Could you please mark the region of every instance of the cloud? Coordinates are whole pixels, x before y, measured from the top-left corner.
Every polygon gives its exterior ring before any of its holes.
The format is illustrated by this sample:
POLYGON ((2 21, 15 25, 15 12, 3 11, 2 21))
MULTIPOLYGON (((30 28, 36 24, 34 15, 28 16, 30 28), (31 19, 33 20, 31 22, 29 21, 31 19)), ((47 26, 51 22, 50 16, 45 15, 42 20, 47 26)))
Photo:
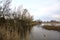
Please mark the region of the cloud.
POLYGON ((40 8, 39 10, 42 12, 47 12, 51 11, 49 12, 53 11, 58 10, 60 7, 58 3, 56 4, 54 4, 50 6, 46 6, 45 8, 45 6, 40 8))
POLYGON ((56 14, 51 16, 53 17, 52 18, 55 20, 56 20, 60 21, 60 14, 56 14))
POLYGON ((56 14, 58 15, 60 13, 57 14, 55 11, 59 10, 60 6, 59 7, 60 1, 58 0, 23 0, 25 1, 21 0, 14 0, 12 4, 14 5, 12 6, 17 6, 21 4, 23 5, 23 7, 28 9, 31 14, 32 15, 33 15, 35 19, 40 18, 40 16, 42 20, 43 18, 41 17, 47 17, 45 18, 44 19, 48 18, 46 19, 50 20, 50 18, 53 19, 54 18, 55 20, 55 17, 51 18, 52 15, 53 17, 55 13, 56 14))

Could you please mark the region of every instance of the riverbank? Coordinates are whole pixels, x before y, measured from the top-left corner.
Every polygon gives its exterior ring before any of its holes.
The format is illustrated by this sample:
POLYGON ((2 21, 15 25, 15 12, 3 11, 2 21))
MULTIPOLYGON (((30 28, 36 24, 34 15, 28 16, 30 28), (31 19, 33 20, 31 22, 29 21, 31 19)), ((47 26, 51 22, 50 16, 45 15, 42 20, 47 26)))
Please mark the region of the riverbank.
POLYGON ((48 30, 53 30, 60 31, 60 26, 55 26, 45 25, 42 27, 48 30))

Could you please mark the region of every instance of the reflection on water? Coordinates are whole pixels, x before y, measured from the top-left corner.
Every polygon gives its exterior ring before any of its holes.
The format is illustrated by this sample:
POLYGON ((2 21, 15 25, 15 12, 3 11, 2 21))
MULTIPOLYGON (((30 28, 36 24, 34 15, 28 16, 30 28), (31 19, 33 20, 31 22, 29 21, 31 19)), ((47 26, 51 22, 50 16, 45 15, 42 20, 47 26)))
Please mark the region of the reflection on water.
POLYGON ((43 29, 42 27, 38 25, 39 26, 34 26, 31 31, 30 38, 31 36, 31 40, 60 40, 60 32, 56 31, 43 29))

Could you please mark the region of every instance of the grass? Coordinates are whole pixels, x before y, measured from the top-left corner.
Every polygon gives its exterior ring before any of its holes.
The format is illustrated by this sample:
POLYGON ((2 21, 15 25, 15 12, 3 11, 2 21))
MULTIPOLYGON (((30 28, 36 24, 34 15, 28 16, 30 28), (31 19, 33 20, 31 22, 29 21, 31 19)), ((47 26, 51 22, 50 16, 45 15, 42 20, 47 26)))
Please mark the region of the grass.
MULTIPOLYGON (((19 10, 17 10, 15 9, 15 10, 13 10, 13 11, 11 10, 12 11, 11 13, 5 10, 6 8, 5 7, 1 14, 0 14, 0 40, 29 40, 29 33, 30 33, 30 31, 31 31, 32 27, 35 25, 39 24, 38 22, 35 21, 33 21, 33 16, 30 15, 29 12, 27 9, 23 9, 23 11, 19 11, 20 9, 18 6, 19 10), (7 16, 7 14, 10 14, 7 16), (5 11, 6 11, 6 12, 5 11), (5 13, 4 12, 5 12, 5 13), (7 13, 7 14, 6 14, 7 13), (11 14, 11 15, 10 15, 11 14)), ((10 2, 7 0, 6 2, 10 2)), ((6 4, 7 6, 8 4, 6 4)), ((1 12, 1 10, 0 11, 1 12)), ((9 8, 9 7, 8 8, 9 8)))
POLYGON ((28 20, 24 20, 20 19, 22 20, 16 19, 18 20, 12 19, 5 19, 4 22, 1 20, 0 25, 0 40, 24 40, 22 39, 27 40, 29 40, 29 35, 31 30, 33 26, 39 24, 38 22, 28 20))
POLYGON ((53 26, 45 25, 42 27, 49 30, 53 30, 60 31, 60 26, 53 26))

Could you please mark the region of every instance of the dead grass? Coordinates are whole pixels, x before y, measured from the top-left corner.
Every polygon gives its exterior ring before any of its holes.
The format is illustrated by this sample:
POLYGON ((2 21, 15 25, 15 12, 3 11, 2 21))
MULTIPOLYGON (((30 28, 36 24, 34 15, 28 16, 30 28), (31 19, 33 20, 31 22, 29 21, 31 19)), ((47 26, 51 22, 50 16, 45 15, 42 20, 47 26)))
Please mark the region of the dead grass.
POLYGON ((45 25, 42 27, 49 30, 53 30, 60 31, 60 26, 53 26, 45 25))

